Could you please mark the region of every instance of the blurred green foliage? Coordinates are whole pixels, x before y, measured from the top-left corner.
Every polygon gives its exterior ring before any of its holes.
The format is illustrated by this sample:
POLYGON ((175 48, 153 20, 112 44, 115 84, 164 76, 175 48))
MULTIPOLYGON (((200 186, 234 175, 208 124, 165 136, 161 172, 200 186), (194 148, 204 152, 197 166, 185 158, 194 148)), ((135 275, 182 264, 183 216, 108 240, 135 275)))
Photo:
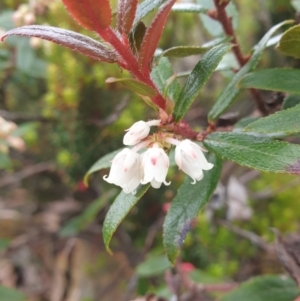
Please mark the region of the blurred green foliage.
MULTIPOLYGON (((117 66, 97 62, 49 42, 43 42, 39 49, 32 48, 27 38, 8 38, 7 43, 0 44, 0 109, 18 113, 22 117, 34 116, 30 122, 21 119, 16 122, 24 128, 22 135, 27 145, 27 151, 21 155, 12 154, 13 165, 10 169, 18 170, 29 161, 34 163, 48 161, 54 162, 58 169, 63 175, 61 180, 70 193, 79 188, 75 185, 81 180, 92 164, 105 154, 120 147, 124 130, 136 121, 153 117, 140 98, 114 84, 106 85, 104 80, 109 77, 128 77, 127 73, 121 71, 117 66), (116 111, 116 106, 123 102, 128 104, 124 110, 116 111)), ((212 224, 203 213, 198 217, 194 227, 186 238, 182 252, 182 261, 191 263, 197 268, 195 280, 200 282, 238 278, 244 266, 249 262, 259 261, 261 254, 247 239, 239 237, 231 231, 223 227, 212 224)), ((272 192, 268 198, 250 200, 254 213, 252 219, 246 222, 237 222, 236 225, 260 235, 268 242, 274 241, 274 236, 269 227, 275 227, 283 233, 299 231, 300 205, 300 188, 297 177, 283 175, 263 174, 249 185, 252 193, 267 189, 272 192)), ((170 172, 174 186, 148 191, 143 200, 137 204, 123 224, 124 230, 129 233, 134 247, 140 251, 144 248, 145 238, 151 225, 164 215, 163 206, 174 197, 176 184, 182 182, 183 176, 174 168, 170 172)), ((164 49, 179 45, 200 45, 213 38, 207 33, 200 33, 199 28, 205 27, 199 17, 195 15, 173 13, 167 23, 160 47, 164 49)), ((162 254, 162 244, 160 235, 154 239, 153 254, 155 258, 149 258, 136 269, 139 277, 137 290, 141 295, 151 290, 165 296, 170 294, 164 284, 162 273, 169 266, 162 254)), ((240 14, 238 32, 242 47, 245 52, 249 51, 264 29, 252 16, 258 13, 260 6, 254 0, 234 1, 240 14)), ((56 1, 44 14, 38 16, 37 23, 44 23, 88 34, 71 20, 60 1, 56 1)), ((106 199, 92 197, 93 201, 83 213, 67 223, 64 229, 65 234, 75 234, 96 219, 101 208, 107 209, 106 199)), ((268 0, 266 4, 269 14, 267 20, 273 24, 293 16, 294 10, 287 0, 276 1, 268 0)), ((224 79, 215 77, 202 92, 201 99, 193 108, 199 109, 199 104, 205 108, 212 103, 222 88, 220 84, 224 79)), ((0 26, 6 30, 14 25, 5 21, 9 19, 13 10, 26 1, 6 0, 0 2, 0 26)), ((96 174, 91 184, 97 187, 107 187, 96 174)), ((277 271, 279 267, 271 268, 262 264, 259 268, 260 273, 277 271)), ((277 55, 268 50, 264 64, 273 64, 272 58, 277 55)), ((177 69, 190 67, 191 63, 182 63, 171 59, 177 69)), ((219 217, 224 218, 226 213, 222 209, 219 217)), ((6 240, 1 240, 1 248, 6 246, 6 240)), ((80 201, 85 202, 85 198, 77 197, 80 201)), ((96 268, 105 264, 101 261, 96 268)), ((117 243, 112 241, 112 249, 117 243)))

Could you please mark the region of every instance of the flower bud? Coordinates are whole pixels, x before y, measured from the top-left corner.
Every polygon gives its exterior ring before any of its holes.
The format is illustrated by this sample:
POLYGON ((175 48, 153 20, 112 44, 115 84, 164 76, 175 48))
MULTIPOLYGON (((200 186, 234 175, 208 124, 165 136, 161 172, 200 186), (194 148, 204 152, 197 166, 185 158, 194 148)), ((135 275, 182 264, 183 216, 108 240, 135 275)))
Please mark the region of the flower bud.
POLYGON ((134 145, 138 143, 143 139, 147 137, 150 131, 150 126, 146 123, 148 122, 141 121, 139 121, 135 123, 127 130, 127 132, 124 137, 123 141, 124 145, 134 145))

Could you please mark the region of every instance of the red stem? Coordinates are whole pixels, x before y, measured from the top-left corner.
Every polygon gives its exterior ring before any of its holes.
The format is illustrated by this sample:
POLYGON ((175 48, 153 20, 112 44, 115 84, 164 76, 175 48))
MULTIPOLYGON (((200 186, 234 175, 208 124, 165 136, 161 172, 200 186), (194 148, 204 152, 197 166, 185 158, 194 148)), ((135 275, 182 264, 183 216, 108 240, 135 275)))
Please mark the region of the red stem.
MULTIPOLYGON (((241 51, 240 46, 237 40, 233 27, 232 22, 232 18, 228 17, 226 10, 226 7, 229 3, 229 1, 214 0, 214 3, 216 8, 216 12, 215 14, 211 13, 210 16, 220 22, 226 34, 227 35, 232 37, 232 44, 233 42, 234 46, 232 49, 240 65, 241 66, 245 65, 248 60, 248 58, 244 56, 243 55, 241 51)), ((254 98, 257 107, 263 116, 267 116, 268 115, 268 111, 265 106, 264 103, 257 90, 251 89, 250 92, 254 98)))
POLYGON ((137 79, 151 87, 157 92, 157 96, 154 98, 152 98, 153 103, 162 109, 165 109, 166 101, 160 93, 157 88, 154 84, 150 77, 150 73, 144 73, 140 72, 138 63, 136 58, 133 54, 130 48, 119 39, 116 34, 110 26, 104 29, 100 26, 94 13, 88 3, 84 0, 86 9, 94 24, 94 27, 99 36, 112 45, 116 51, 117 51, 124 61, 119 61, 120 66, 126 69, 132 73, 137 79))
POLYGON ((232 37, 232 42, 234 45, 232 49, 240 65, 242 66, 246 63, 248 59, 244 57, 242 53, 238 42, 234 31, 231 18, 229 18, 226 11, 226 6, 230 3, 226 1, 220 2, 220 0, 214 0, 215 6, 217 10, 217 12, 216 19, 221 23, 224 30, 226 34, 227 35, 232 37))
POLYGON ((151 100, 159 107, 165 109, 166 102, 152 81, 149 73, 144 73, 140 72, 138 63, 136 58, 128 46, 124 45, 114 32, 110 26, 104 30, 98 31, 98 34, 106 41, 112 45, 122 58, 125 62, 119 62, 121 66, 131 72, 137 79, 151 87, 156 90, 157 96, 151 100))

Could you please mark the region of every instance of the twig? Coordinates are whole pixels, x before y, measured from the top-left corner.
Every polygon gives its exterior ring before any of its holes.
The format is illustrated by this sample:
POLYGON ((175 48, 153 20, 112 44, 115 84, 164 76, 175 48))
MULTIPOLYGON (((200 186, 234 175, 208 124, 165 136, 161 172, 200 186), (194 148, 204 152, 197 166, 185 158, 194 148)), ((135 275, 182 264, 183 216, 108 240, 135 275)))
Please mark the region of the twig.
POLYGON ((0 110, 0 116, 8 120, 16 122, 26 122, 30 121, 49 122, 55 122, 56 120, 51 118, 47 118, 42 116, 33 115, 29 115, 18 112, 11 112, 3 110, 0 110))
MULTIPOLYGON (((248 57, 243 56, 242 52, 235 33, 232 23, 232 19, 228 16, 226 11, 226 7, 230 2, 227 0, 214 0, 215 8, 216 6, 216 11, 210 11, 209 14, 210 17, 220 22, 223 28, 226 35, 232 37, 233 48, 232 49, 241 67, 247 63, 248 57)), ((263 116, 267 116, 268 112, 261 97, 260 96, 257 90, 249 89, 254 99, 258 109, 263 116)))
POLYGON ((232 224, 227 221, 218 219, 220 220, 217 220, 217 224, 218 224, 225 227, 234 233, 242 237, 247 239, 254 245, 268 252, 274 252, 275 250, 274 246, 273 244, 269 244, 262 238, 256 234, 247 230, 242 229, 232 224))
POLYGON ((45 171, 54 169, 55 167, 56 166, 52 163, 48 162, 45 162, 41 163, 37 163, 39 164, 29 166, 18 172, 17 172, 11 176, 7 176, 2 179, 0 179, 0 188, 9 185, 17 183, 26 178, 45 171))

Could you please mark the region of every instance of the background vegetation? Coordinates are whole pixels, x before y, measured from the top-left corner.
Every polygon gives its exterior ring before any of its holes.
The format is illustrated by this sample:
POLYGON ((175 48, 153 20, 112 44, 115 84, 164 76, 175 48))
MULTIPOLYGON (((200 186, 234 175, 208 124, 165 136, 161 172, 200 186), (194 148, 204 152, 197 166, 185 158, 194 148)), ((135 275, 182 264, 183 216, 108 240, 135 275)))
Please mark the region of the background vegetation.
MULTIPOLYGON (((147 109, 138 97, 115 84, 105 84, 105 78, 127 76, 117 66, 98 62, 51 43, 33 38, 10 37, 0 45, 0 116, 19 125, 16 134, 24 140, 27 149, 10 149, 8 153, 0 153, 0 284, 0 299, 4 301, 31 300, 69 301, 120 300, 132 300, 138 296, 149 295, 140 300, 151 300, 150 292, 169 301, 172 296, 185 293, 181 300, 217 300, 225 292, 234 288, 241 282, 258 275, 286 274, 275 252, 275 235, 270 229, 275 228, 285 235, 299 232, 300 202, 299 176, 275 175, 252 171, 226 161, 220 183, 209 204, 195 221, 184 243, 178 264, 173 269, 164 254, 161 239, 162 221, 178 186, 184 178, 173 167, 173 186, 149 190, 117 230, 111 245, 113 257, 106 252, 102 242, 101 227, 105 214, 118 191, 101 179, 107 170, 91 176, 89 188, 84 185, 83 178, 92 164, 103 155, 120 147, 124 130, 142 117, 153 118, 153 112, 147 109), (190 278, 196 284, 210 284, 212 289, 202 296, 190 287, 190 278)), ((249 53, 252 47, 270 27, 284 20, 298 18, 297 1, 273 0, 252 1, 233 1, 231 11, 243 53, 249 53)), ((27 24, 46 24, 88 34, 72 20, 59 0, 37 1, 3 0, 0 4, 0 31, 4 32, 16 26, 27 24)), ((220 35, 220 28, 203 14, 181 14, 171 12, 160 45, 163 50, 176 45, 201 45, 220 35)), ((199 128, 207 125, 206 117, 209 108, 232 75, 231 67, 236 66, 235 59, 229 54, 223 62, 223 70, 213 75, 185 119, 192 125, 199 128)), ((299 67, 299 61, 283 56, 270 47, 264 53, 261 67, 299 67)), ((250 94, 244 92, 239 96, 241 100, 230 112, 218 121, 227 124, 235 115, 246 116, 255 109, 250 94)), ((191 56, 185 59, 171 59, 175 72, 183 73, 192 69, 200 57, 191 56)), ((263 96, 271 111, 279 107, 286 95, 263 91, 263 96)), ((213 1, 199 0, 200 4, 211 5, 213 1)), ((184 82, 184 73, 180 80, 184 82)))

